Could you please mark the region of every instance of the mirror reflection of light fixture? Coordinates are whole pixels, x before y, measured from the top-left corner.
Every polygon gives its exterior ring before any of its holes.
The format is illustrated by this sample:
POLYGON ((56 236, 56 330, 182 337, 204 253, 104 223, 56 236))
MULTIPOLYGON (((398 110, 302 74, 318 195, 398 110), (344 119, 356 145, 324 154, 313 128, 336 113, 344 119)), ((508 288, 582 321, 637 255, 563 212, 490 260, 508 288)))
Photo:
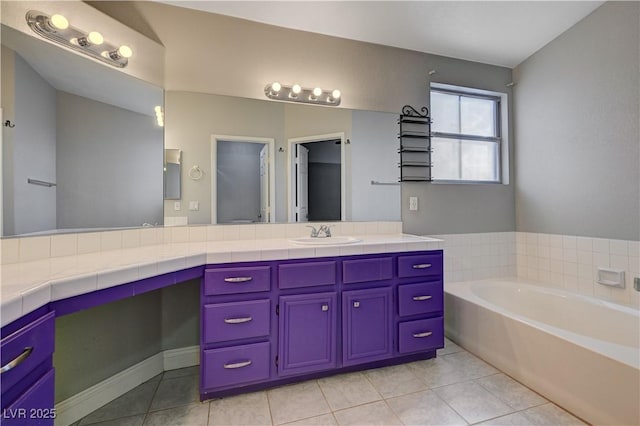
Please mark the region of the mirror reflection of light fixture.
POLYGON ((309 103, 321 105, 336 106, 340 104, 341 100, 341 93, 339 89, 331 90, 324 90, 318 87, 312 89, 304 88, 297 84, 290 86, 283 85, 278 82, 274 82, 266 86, 264 90, 267 97, 271 99, 278 100, 309 103))
POLYGON ((116 67, 123 68, 127 66, 128 62, 128 58, 132 57, 133 52, 131 48, 125 45, 117 46, 110 43, 106 42, 103 36, 100 32, 96 31, 87 32, 72 26, 64 15, 54 14, 50 16, 38 11, 32 10, 26 13, 26 21, 30 28, 39 35, 48 40, 55 42, 73 50, 87 55, 116 67))
POLYGON ((164 113, 161 106, 156 106, 154 109, 156 116, 158 126, 163 127, 164 127, 164 113))

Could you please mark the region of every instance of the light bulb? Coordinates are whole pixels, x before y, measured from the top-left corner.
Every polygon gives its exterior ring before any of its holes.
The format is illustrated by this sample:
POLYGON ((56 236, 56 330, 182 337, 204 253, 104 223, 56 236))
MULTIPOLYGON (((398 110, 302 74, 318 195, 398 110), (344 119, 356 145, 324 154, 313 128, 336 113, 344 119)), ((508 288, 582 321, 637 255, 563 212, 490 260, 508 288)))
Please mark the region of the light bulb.
POLYGON ((281 84, 278 82, 274 82, 273 84, 272 82, 271 88, 273 92, 279 92, 281 89, 281 84))
POLYGON ((127 45, 123 45, 119 47, 117 52, 121 57, 125 58, 129 58, 131 57, 133 53, 132 49, 128 46, 127 45))
POLYGON ((340 90, 336 89, 334 91, 333 89, 332 96, 335 100, 336 99, 340 98, 341 94, 340 90))
POLYGON ((50 24, 56 29, 60 30, 64 30, 68 28, 69 27, 69 23, 67 19, 62 15, 58 14, 53 14, 49 19, 50 24))
POLYGON ((93 31, 89 33, 87 37, 86 37, 89 42, 94 45, 101 45, 104 41, 104 39, 101 33, 94 31, 93 31))
POLYGON ((292 88, 292 92, 297 95, 298 94, 301 92, 301 86, 297 84, 294 84, 292 88))
POLYGON ((156 106, 154 109, 155 113, 158 114, 162 112, 162 107, 160 106, 156 106))
POLYGON ((317 87, 313 89, 313 95, 317 97, 321 95, 322 93, 322 89, 318 87, 317 87))

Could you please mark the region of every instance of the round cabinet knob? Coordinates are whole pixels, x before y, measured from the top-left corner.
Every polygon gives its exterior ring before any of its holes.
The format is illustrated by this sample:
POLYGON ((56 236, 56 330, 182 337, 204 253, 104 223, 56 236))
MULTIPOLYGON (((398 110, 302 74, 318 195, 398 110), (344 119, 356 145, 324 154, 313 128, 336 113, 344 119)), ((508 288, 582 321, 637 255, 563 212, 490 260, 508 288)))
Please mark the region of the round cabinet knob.
POLYGON ((327 305, 322 305, 322 311, 325 312, 329 310, 329 306, 327 305))
POLYGON ((353 306, 354 308, 358 308, 360 307, 360 303, 359 301, 355 301, 354 303, 353 301, 353 306))

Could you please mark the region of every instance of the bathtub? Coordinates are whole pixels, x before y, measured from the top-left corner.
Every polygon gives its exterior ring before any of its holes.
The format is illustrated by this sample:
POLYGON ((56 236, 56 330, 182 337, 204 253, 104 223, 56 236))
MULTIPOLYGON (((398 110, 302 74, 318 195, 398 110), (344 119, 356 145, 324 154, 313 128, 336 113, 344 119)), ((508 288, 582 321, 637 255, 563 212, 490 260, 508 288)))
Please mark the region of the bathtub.
POLYGON ((607 425, 640 425, 640 315, 638 310, 592 298, 536 285, 525 281, 495 279, 445 284, 445 328, 448 337, 491 364, 589 423, 607 425))

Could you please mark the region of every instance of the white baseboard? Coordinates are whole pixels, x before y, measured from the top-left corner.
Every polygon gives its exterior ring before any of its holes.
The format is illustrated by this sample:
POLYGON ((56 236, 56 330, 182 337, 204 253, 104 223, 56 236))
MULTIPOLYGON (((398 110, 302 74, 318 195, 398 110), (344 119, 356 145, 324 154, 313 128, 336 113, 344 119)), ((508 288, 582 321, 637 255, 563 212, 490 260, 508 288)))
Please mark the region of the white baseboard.
POLYGON ((187 367, 199 364, 199 346, 188 347, 164 351, 150 357, 63 401, 55 405, 56 413, 55 426, 67 426, 81 419, 92 412, 159 374, 165 371, 187 367))
POLYGON ((200 346, 190 346, 192 347, 187 347, 163 351, 163 361, 164 371, 178 369, 192 366, 199 365, 200 346))

